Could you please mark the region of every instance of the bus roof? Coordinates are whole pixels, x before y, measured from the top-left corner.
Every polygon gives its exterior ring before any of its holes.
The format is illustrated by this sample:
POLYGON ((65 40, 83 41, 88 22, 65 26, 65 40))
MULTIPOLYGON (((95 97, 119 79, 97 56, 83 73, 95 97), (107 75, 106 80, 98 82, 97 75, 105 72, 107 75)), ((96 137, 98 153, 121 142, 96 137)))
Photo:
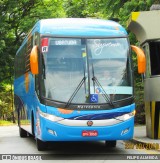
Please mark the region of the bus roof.
MULTIPOLYGON (((116 22, 110 20, 106 20, 89 18, 54 18, 50 19, 44 19, 40 20, 36 23, 32 29, 29 34, 33 35, 36 32, 40 33, 42 35, 51 35, 55 37, 78 37, 91 38, 102 37, 100 38, 109 37, 125 37, 127 36, 127 32, 126 31, 121 25, 116 22)), ((20 50, 27 41, 28 35, 24 40, 21 46, 17 52, 20 50)))
POLYGON ((123 37, 127 35, 126 31, 122 26, 115 22, 114 21, 97 19, 85 18, 59 18, 55 19, 43 19, 37 22, 35 26, 40 27, 34 30, 38 30, 40 34, 45 34, 43 35, 50 34, 55 36, 66 37, 110 37, 123 37))

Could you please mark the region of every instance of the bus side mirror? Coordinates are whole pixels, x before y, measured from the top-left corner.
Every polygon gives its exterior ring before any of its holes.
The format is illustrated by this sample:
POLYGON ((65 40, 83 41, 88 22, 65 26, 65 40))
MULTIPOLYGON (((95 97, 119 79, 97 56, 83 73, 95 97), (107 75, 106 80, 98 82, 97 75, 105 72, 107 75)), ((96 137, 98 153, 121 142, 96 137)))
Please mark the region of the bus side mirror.
POLYGON ((146 69, 146 58, 144 53, 143 50, 136 46, 131 45, 132 50, 137 54, 138 69, 138 73, 141 74, 145 73, 146 69))
POLYGON ((38 66, 38 46, 34 46, 31 51, 30 58, 30 66, 32 74, 37 75, 39 73, 38 66))

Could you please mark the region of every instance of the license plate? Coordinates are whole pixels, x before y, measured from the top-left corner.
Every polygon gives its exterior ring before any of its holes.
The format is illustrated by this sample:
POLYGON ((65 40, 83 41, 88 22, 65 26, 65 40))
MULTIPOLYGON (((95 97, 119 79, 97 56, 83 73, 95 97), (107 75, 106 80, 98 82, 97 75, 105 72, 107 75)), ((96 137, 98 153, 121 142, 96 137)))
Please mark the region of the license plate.
POLYGON ((94 130, 83 130, 82 132, 82 136, 85 137, 94 137, 98 136, 98 131, 94 130))

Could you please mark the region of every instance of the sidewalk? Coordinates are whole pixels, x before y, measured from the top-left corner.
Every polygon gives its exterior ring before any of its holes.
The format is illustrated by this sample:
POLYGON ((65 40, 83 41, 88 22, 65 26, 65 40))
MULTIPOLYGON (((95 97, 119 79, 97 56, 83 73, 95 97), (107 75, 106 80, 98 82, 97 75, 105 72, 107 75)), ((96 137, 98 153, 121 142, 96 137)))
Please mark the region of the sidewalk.
POLYGON ((134 137, 131 141, 135 144, 144 145, 147 149, 147 147, 151 149, 154 149, 160 152, 160 139, 152 139, 147 137, 146 134, 146 126, 136 126, 134 129, 134 137))

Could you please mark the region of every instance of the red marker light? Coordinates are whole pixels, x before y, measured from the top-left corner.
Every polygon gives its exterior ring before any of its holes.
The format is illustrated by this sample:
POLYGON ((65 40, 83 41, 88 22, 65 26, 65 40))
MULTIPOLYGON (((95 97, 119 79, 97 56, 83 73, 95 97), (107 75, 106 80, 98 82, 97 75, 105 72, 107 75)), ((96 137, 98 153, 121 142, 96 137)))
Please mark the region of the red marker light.
POLYGON ((48 46, 48 38, 43 38, 41 41, 41 46, 43 47, 44 46, 48 46))

